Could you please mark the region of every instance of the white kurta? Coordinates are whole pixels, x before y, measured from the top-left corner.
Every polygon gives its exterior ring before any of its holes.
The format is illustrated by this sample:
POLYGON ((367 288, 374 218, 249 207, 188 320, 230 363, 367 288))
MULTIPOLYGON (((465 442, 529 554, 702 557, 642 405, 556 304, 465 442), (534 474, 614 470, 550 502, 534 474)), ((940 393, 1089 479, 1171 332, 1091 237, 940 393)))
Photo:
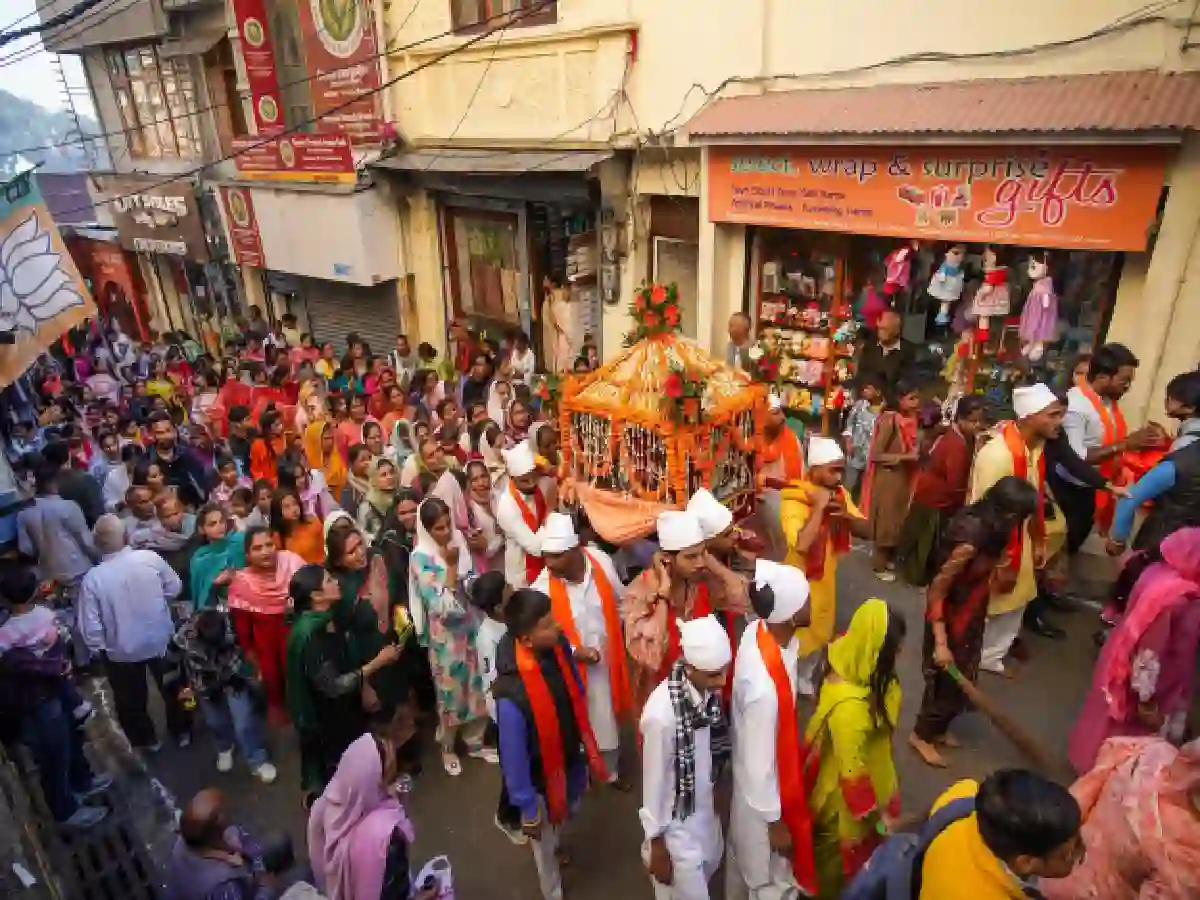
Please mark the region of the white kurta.
MULTIPOLYGON (((586 567, 587 573, 582 583, 564 582, 581 646, 598 650, 601 658, 597 664, 582 667, 587 674, 587 696, 589 718, 600 752, 614 751, 619 748, 619 731, 612 697, 608 653, 608 637, 601 596, 594 577, 592 562, 588 561, 586 567)), ((586 551, 601 567, 611 586, 619 608, 625 589, 609 556, 603 551, 590 545, 586 551)), ((545 568, 530 587, 549 595, 549 570, 545 568)), ((618 644, 623 647, 623 641, 619 639, 618 644)))
MULTIPOLYGON (((767 830, 769 823, 779 820, 782 814, 776 759, 776 737, 778 721, 778 703, 774 686, 757 645, 758 623, 752 623, 745 631, 738 647, 732 693, 731 721, 733 730, 733 792, 730 821, 729 855, 726 866, 728 900, 749 896, 755 900, 774 900, 797 888, 791 869, 791 861, 771 851, 767 830)), ((794 638, 780 653, 794 695, 797 689, 799 652, 798 639, 794 638)))
MULTIPOLYGON (((672 886, 663 885, 652 879, 656 900, 710 900, 709 881, 719 867, 723 851, 721 827, 714 806, 710 728, 698 729, 694 735, 695 767, 695 804, 693 814, 683 821, 673 816, 676 793, 675 766, 675 712, 671 701, 668 682, 663 681, 651 693, 644 708, 640 724, 642 741, 643 802, 639 815, 647 843, 643 847, 644 859, 648 854, 648 842, 662 835, 673 864, 674 877, 672 886)), ((699 708, 704 699, 689 681, 686 685, 692 703, 699 708)))
MULTIPOLYGON (((541 538, 536 530, 529 528, 516 501, 506 488, 500 495, 496 505, 496 521, 505 537, 504 569, 507 583, 515 590, 530 586, 526 577, 525 554, 541 556, 541 538)), ((525 496, 524 501, 530 510, 536 510, 533 496, 525 496)))

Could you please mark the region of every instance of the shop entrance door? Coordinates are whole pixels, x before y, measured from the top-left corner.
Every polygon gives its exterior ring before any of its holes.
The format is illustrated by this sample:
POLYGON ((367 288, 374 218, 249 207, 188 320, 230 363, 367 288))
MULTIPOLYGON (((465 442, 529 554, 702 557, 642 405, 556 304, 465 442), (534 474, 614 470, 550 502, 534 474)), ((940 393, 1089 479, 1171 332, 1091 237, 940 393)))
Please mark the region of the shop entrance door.
POLYGON ((697 327, 698 302, 697 295, 698 243, 674 238, 654 237, 653 242, 653 264, 652 281, 657 284, 676 283, 680 309, 682 334, 694 340, 698 340, 697 327))

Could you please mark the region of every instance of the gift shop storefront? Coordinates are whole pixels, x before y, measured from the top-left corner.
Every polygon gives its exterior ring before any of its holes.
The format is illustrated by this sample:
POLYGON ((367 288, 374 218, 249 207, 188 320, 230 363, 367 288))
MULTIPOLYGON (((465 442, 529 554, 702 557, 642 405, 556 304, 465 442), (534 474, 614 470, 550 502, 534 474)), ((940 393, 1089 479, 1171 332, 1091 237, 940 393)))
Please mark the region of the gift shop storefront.
MULTIPOLYGON (((1162 369, 1188 345, 1193 358, 1200 329, 1190 325, 1190 338, 1170 333, 1169 323, 1198 289, 1184 278, 1195 247, 1200 171, 1187 120, 1158 108, 1159 126, 1151 130, 1129 109, 1126 123, 1105 122, 1105 129, 1070 128, 1080 115, 1055 123, 1015 98, 1030 82, 998 82, 817 91, 720 101, 692 120, 688 137, 705 148, 701 259, 710 247, 714 337, 724 330, 724 314, 741 309, 749 314, 765 344, 767 367, 791 412, 808 426, 832 431, 852 395, 855 350, 887 308, 900 313, 903 338, 916 346, 913 376, 939 399, 982 394, 1003 414, 1016 379, 1030 376, 1066 386, 1075 358, 1108 339, 1126 342, 1141 359, 1139 417, 1158 412, 1148 401, 1162 369), (867 122, 885 122, 904 93, 917 99, 922 91, 940 95, 923 99, 939 122, 909 121, 908 134, 867 131, 867 122), (988 120, 973 124, 968 114, 983 90, 1001 101, 988 120), (1174 287, 1165 298, 1156 286, 1174 287)), ((1092 76, 1040 85, 1056 96, 1066 117, 1073 83, 1092 76)))

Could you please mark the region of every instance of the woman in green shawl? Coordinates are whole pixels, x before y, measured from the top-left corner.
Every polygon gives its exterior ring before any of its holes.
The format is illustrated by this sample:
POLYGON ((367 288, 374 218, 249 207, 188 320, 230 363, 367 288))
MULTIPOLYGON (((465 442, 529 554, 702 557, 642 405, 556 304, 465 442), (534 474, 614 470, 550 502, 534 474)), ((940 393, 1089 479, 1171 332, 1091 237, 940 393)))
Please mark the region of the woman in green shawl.
POLYGON ((235 571, 246 566, 244 534, 230 528, 224 511, 219 504, 207 504, 197 514, 196 525, 201 544, 191 557, 189 582, 192 600, 197 612, 213 606, 224 607, 229 584, 235 571))
POLYGON ((904 617, 877 598, 865 601, 853 615, 847 632, 828 646, 828 669, 820 686, 818 703, 805 733, 810 755, 815 753, 819 769, 808 801, 813 818, 814 852, 821 900, 834 900, 872 854, 885 831, 899 817, 899 790, 891 749, 902 697, 896 671, 896 660, 906 632, 904 617))
POLYGON ((369 542, 373 542, 381 530, 384 522, 394 503, 394 493, 397 487, 397 467, 388 457, 378 456, 372 460, 367 470, 368 490, 357 511, 356 525, 369 542))
POLYGON ((345 749, 368 729, 368 713, 365 702, 372 677, 401 659, 401 647, 384 641, 368 661, 358 663, 352 639, 335 624, 335 609, 342 595, 336 581, 319 565, 306 565, 299 569, 289 582, 294 616, 286 647, 286 702, 300 742, 302 787, 306 795, 306 805, 323 791, 345 749))

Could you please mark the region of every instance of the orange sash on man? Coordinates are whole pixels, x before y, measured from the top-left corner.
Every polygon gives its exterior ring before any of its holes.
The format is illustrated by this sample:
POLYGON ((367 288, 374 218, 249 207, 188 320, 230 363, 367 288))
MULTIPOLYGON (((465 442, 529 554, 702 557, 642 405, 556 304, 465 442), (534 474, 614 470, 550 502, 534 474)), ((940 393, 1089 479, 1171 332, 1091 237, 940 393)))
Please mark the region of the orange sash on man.
MULTIPOLYGON (((632 712, 634 708, 620 617, 614 590, 604 571, 591 554, 584 551, 591 568, 601 600, 607 636, 607 656, 614 713, 619 717, 632 712)), ((563 580, 554 576, 549 577, 549 593, 554 617, 570 644, 575 647, 580 646, 580 637, 574 618, 566 586, 563 580)), ((585 685, 587 681, 586 667, 580 669, 585 685)))
MULTIPOLYGON (((536 533, 545 521, 548 514, 548 508, 540 489, 534 489, 534 510, 530 510, 521 493, 510 478, 508 485, 508 491, 515 501, 526 525, 531 531, 536 533)), ((527 584, 532 584, 540 574, 544 567, 544 562, 541 557, 525 553, 525 563, 527 584)))
MULTIPOLYGON (((822 521, 816 536, 810 545, 804 559, 804 569, 806 577, 811 581, 819 581, 824 577, 827 552, 831 545, 835 556, 845 555, 851 548, 851 536, 848 519, 844 516, 834 516, 827 509, 822 515, 822 521)), ((837 494, 845 505, 847 500, 845 487, 838 486, 837 494)))
MULTIPOLYGON (((1006 422, 1002 429, 1002 437, 1012 459, 1013 475, 1024 480, 1028 480, 1028 463, 1027 448, 1015 422, 1006 422)), ((1045 457, 1044 452, 1038 459, 1038 488, 1036 514, 1029 524, 1031 539, 1040 540, 1045 536, 1045 457)), ((1018 525, 1013 531, 1008 549, 1011 569, 1015 572, 1020 572, 1023 551, 1022 526, 1018 525)))
MULTIPOLYGON (((520 642, 515 642, 516 664, 534 719, 546 788, 546 801, 549 818, 552 824, 562 824, 569 813, 564 751, 558 717, 553 698, 535 654, 520 642)), ((554 651, 579 728, 590 770, 599 782, 607 782, 608 774, 588 718, 587 707, 580 684, 560 642, 554 651)))
POLYGON ((767 442, 761 454, 762 463, 770 463, 782 459, 784 468, 784 478, 789 482, 800 480, 804 475, 803 457, 799 439, 790 429, 785 426, 780 428, 780 434, 772 441, 767 442))
MULTIPOLYGON (((1117 402, 1113 402, 1110 410, 1086 381, 1081 381, 1079 385, 1081 392, 1096 411, 1101 421, 1103 433, 1103 442, 1105 446, 1114 444, 1125 439, 1128 434, 1127 424, 1117 402)), ((1095 518, 1100 533, 1105 536, 1111 527, 1115 510, 1114 496, 1109 491, 1096 491, 1095 518)), ((1096 468, 1111 484, 1120 485, 1125 483, 1122 468, 1122 454, 1117 453, 1102 462, 1096 468)))
POLYGON ((812 834, 812 817, 809 809, 801 759, 801 745, 795 705, 795 691, 785 670, 779 645, 769 632, 765 623, 760 621, 757 627, 756 642, 766 670, 774 685, 778 706, 776 741, 776 760, 782 816, 793 842, 792 863, 793 874, 802 891, 811 896, 816 896, 817 890, 812 834))

